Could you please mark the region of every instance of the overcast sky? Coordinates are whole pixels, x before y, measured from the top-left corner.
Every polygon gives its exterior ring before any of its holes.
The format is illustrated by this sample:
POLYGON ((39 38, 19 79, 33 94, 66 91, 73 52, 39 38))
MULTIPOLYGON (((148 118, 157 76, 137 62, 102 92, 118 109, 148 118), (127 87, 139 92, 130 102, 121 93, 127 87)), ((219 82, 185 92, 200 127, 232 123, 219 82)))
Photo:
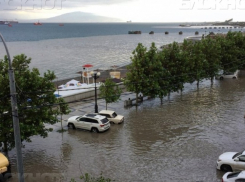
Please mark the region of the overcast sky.
POLYGON ((117 18, 123 21, 133 20, 131 22, 192 22, 215 21, 223 21, 231 18, 235 21, 245 21, 245 0, 0 0, 0 15, 1 19, 39 19, 52 17, 71 12, 78 11, 91 13, 102 16, 117 18))

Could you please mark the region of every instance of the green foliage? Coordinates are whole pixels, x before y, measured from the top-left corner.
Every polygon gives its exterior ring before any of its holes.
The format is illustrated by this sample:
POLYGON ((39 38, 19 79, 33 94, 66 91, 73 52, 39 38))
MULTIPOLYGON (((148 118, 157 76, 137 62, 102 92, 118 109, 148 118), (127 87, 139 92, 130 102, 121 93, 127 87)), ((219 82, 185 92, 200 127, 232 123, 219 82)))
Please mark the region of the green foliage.
MULTIPOLYGON (((30 137, 34 135, 38 135, 42 137, 47 137, 48 133, 53 129, 45 127, 45 124, 53 124, 58 122, 56 115, 62 113, 55 108, 52 105, 57 103, 57 99, 54 95, 55 88, 52 82, 55 78, 54 72, 48 71, 41 77, 38 68, 29 69, 29 65, 31 61, 31 58, 27 58, 24 54, 14 56, 12 64, 15 74, 19 118, 21 134, 21 141, 31 142, 30 137)), ((3 60, 0 60, 0 84, 1 88, 0 93, 0 111, 1 115, 0 120, 0 148, 3 148, 5 150, 11 149, 15 146, 11 110, 10 92, 8 70, 8 60, 6 56, 3 60)))
MULTIPOLYGON (((93 177, 87 173, 84 174, 86 175, 83 175, 79 178, 83 180, 83 182, 111 182, 116 180, 112 180, 108 178, 103 177, 101 172, 100 176, 96 178, 97 177, 93 177)), ((77 182, 73 179, 72 178, 70 182, 77 182)))
POLYGON ((160 94, 159 92, 161 88, 160 87, 159 83, 162 78, 163 67, 162 66, 161 61, 158 57, 157 49, 154 42, 151 46, 150 49, 146 52, 145 57, 145 59, 142 66, 143 66, 144 83, 141 93, 142 91, 143 95, 147 95, 153 98, 154 98, 160 94))
POLYGON ((212 84, 214 78, 217 74, 221 67, 220 61, 221 55, 221 49, 220 45, 216 40, 209 37, 208 38, 202 39, 201 42, 202 46, 201 49, 204 56, 204 69, 206 77, 206 78, 210 78, 212 84))
POLYGON ((106 110, 107 108, 107 104, 112 103, 118 101, 122 92, 122 91, 116 83, 111 80, 113 79, 107 78, 104 84, 102 84, 99 88, 100 92, 100 96, 105 99, 106 103, 106 110))
POLYGON ((183 89, 183 85, 187 79, 187 75, 188 69, 187 64, 186 64, 188 60, 182 58, 185 58, 182 53, 179 44, 176 42, 173 43, 168 45, 168 47, 163 50, 164 54, 165 55, 163 60, 162 65, 165 69, 167 69, 169 74, 167 79, 169 84, 167 88, 168 93, 178 91, 183 89))
POLYGON ((146 53, 147 49, 140 43, 139 43, 135 50, 132 52, 133 56, 129 58, 131 59, 131 64, 127 66, 128 71, 125 78, 124 83, 128 91, 131 91, 136 93, 136 104, 138 100, 138 94, 143 91, 147 82, 146 80, 147 75, 145 75, 145 69, 147 69, 145 61, 146 61, 146 53))
POLYGON ((238 69, 239 61, 238 55, 239 55, 240 50, 239 50, 240 48, 236 45, 235 38, 237 35, 236 33, 228 32, 226 36, 226 37, 221 36, 217 37, 217 42, 220 44, 221 48, 221 52, 220 56, 222 57, 220 58, 221 64, 221 69, 225 71, 223 72, 233 72, 238 69))

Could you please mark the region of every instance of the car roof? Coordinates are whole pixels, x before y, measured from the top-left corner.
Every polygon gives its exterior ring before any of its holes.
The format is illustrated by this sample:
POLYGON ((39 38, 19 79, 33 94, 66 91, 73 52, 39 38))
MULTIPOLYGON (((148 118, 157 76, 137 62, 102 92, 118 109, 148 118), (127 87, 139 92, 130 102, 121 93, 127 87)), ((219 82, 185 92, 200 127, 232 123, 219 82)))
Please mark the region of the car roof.
POLYGON ((100 119, 100 120, 106 118, 105 116, 102 116, 98 114, 94 113, 88 113, 90 114, 85 114, 83 117, 89 118, 100 119))
POLYGON ((98 113, 109 114, 111 114, 115 112, 111 110, 102 110, 98 113))

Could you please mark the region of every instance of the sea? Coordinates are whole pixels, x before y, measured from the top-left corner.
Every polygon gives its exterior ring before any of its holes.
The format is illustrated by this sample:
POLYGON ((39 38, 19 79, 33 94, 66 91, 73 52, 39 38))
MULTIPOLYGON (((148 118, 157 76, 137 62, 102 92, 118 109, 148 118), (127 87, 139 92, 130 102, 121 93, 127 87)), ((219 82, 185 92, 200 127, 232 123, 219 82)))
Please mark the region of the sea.
MULTIPOLYGON (((104 70, 110 69, 114 66, 121 67, 130 63, 133 50, 137 47, 138 43, 142 43, 148 49, 153 41, 160 50, 160 46, 175 42, 182 42, 186 37, 195 36, 195 32, 199 31, 199 36, 208 34, 209 32, 220 33, 225 33, 229 31, 243 31, 243 28, 225 27, 224 29, 217 27, 215 30, 214 27, 207 26, 207 28, 199 26, 182 27, 177 23, 67 23, 61 26, 57 23, 44 23, 40 26, 34 25, 31 23, 17 23, 19 24, 14 24, 10 27, 5 25, 0 25, 0 32, 3 36, 7 44, 11 57, 20 54, 24 54, 33 59, 31 60, 30 68, 34 67, 39 69, 41 76, 48 70, 54 71, 54 72, 58 80, 73 78, 79 76, 77 72, 82 71, 83 65, 88 64, 92 64, 93 66, 91 70, 99 69, 104 70), (128 34, 128 31, 141 31, 143 34, 128 34), (154 34, 149 34, 150 31, 154 31, 154 34), (182 31, 183 35, 179 35, 180 31, 182 31), (165 34, 166 30, 170 34, 165 34)), ((0 44, 0 59, 2 59, 6 53, 3 44, 0 44)))

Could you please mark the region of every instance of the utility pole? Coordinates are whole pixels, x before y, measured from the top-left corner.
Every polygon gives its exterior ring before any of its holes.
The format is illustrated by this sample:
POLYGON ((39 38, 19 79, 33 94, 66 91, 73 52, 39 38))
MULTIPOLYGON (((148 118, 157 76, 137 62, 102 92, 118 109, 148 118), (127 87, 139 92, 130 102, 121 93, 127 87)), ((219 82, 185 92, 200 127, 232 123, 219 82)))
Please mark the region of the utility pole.
POLYGON ((17 101, 16 94, 17 96, 15 82, 14 71, 12 68, 12 64, 11 59, 7 46, 3 37, 1 33, 0 32, 0 37, 3 43, 7 54, 9 67, 9 73, 8 71, 9 76, 10 90, 11 99, 12 111, 13 122, 14 132, 15 144, 17 156, 17 165, 19 182, 24 182, 23 165, 22 153, 21 148, 21 143, 20 130, 18 112, 17 101))

